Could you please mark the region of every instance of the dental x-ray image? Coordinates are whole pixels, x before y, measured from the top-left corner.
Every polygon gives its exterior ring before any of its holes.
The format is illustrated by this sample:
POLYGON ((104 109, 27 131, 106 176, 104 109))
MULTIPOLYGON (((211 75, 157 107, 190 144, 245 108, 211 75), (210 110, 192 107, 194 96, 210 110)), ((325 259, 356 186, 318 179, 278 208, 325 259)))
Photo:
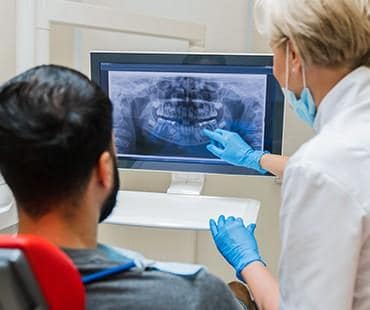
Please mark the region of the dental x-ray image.
POLYGON ((215 73, 150 72, 116 71, 110 71, 108 79, 109 95, 113 103, 114 111, 114 130, 118 155, 151 156, 214 159, 213 155, 207 151, 206 146, 210 140, 202 134, 204 128, 211 130, 219 128, 236 132, 255 149, 263 149, 264 125, 267 79, 266 75, 215 73))

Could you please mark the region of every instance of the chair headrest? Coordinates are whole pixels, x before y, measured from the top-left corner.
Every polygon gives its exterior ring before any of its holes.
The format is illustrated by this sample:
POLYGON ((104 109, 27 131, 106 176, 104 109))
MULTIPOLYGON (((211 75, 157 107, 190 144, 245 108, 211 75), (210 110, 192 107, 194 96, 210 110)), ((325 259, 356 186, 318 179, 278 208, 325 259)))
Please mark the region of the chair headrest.
POLYGON ((85 309, 85 289, 82 283, 80 274, 70 258, 56 246, 45 240, 35 236, 29 235, 2 235, 0 238, 0 249, 19 249, 25 257, 40 288, 41 292, 45 299, 49 309, 85 309))

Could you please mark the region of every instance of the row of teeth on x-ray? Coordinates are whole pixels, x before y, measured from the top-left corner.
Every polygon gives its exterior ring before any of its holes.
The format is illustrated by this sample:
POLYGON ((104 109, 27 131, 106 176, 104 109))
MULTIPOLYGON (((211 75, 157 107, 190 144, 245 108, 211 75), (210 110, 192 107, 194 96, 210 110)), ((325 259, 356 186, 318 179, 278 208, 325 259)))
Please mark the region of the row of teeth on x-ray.
MULTIPOLYGON (((244 94, 238 94, 239 88, 230 89, 230 83, 226 89, 222 82, 208 81, 206 79, 191 77, 175 77, 177 78, 146 79, 142 78, 128 84, 121 91, 129 102, 135 100, 139 94, 141 98, 145 98, 145 102, 140 113, 140 116, 135 119, 140 119, 142 128, 148 133, 158 138, 180 145, 198 145, 206 143, 208 140, 202 133, 204 128, 212 130, 219 128, 229 129, 228 127, 232 118, 231 114, 233 109, 247 99, 243 98, 244 94)), ((128 132, 124 135, 127 136, 128 132)))
POLYGON ((201 79, 185 77, 169 80, 161 80, 157 85, 157 91, 148 95, 152 97, 149 118, 145 129, 154 135, 167 141, 181 145, 198 145, 207 142, 207 138, 202 133, 204 128, 212 130, 219 128, 223 128, 227 125, 224 119, 224 106, 219 100, 219 93, 220 85, 214 82, 206 82, 201 79))

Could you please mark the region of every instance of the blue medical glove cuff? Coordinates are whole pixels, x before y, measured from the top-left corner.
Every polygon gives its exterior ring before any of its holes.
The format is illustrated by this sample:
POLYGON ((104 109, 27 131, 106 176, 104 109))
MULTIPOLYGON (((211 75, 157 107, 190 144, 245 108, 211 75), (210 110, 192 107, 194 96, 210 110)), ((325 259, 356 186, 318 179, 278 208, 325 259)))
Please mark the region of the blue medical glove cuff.
POLYGON ((245 152, 243 161, 242 165, 247 168, 251 168, 257 171, 262 174, 268 173, 267 172, 267 170, 263 169, 260 164, 261 159, 263 155, 271 153, 267 151, 252 150, 250 149, 245 152))
POLYGON ((253 258, 247 262, 244 262, 235 268, 236 272, 236 277, 241 281, 245 283, 247 282, 243 279, 243 278, 241 274, 242 270, 250 264, 256 261, 257 261, 261 262, 266 268, 266 264, 259 255, 256 255, 255 258, 253 258))

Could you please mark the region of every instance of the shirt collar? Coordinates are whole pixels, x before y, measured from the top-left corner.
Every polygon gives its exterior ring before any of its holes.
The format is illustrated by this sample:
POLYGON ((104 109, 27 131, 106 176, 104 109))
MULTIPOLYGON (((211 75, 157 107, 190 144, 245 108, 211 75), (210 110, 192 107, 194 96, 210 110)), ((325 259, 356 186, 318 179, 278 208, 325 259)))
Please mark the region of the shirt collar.
POLYGON ((369 76, 370 72, 370 68, 369 68, 363 66, 356 69, 347 75, 334 86, 324 98, 318 108, 313 127, 316 132, 320 132, 322 128, 336 116, 341 111, 346 108, 347 104, 353 103, 353 89, 357 87, 362 85, 362 81, 364 80, 363 76, 369 76))

